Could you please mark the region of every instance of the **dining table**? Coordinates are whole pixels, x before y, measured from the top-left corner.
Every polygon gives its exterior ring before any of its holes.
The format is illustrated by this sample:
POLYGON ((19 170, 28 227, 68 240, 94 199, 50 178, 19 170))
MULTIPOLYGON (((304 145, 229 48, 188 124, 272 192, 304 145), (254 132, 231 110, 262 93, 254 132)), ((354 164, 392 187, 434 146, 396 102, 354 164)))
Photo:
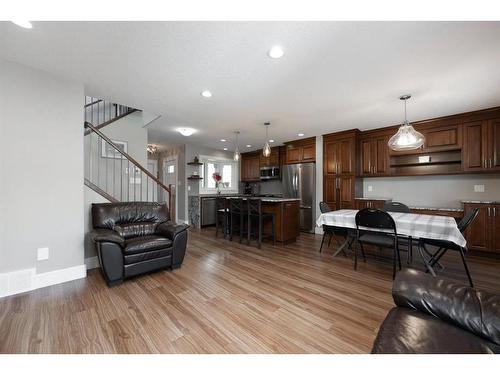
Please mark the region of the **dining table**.
MULTIPOLYGON (((408 238, 408 244, 409 248, 408 255, 410 260, 412 243, 414 239, 432 239, 449 241, 454 243, 463 248, 466 248, 466 240, 457 225, 456 221, 453 217, 410 213, 392 212, 388 212, 392 217, 396 225, 396 231, 398 236, 404 236, 408 238)), ((348 209, 342 209, 334 211, 323 213, 319 216, 316 222, 317 226, 321 227, 323 225, 350 229, 356 231, 356 226, 355 217, 358 210, 348 209)), ((349 245, 352 238, 347 237, 343 243, 338 248, 334 254, 335 257, 349 245)), ((385 231, 370 228, 369 231, 385 231)))

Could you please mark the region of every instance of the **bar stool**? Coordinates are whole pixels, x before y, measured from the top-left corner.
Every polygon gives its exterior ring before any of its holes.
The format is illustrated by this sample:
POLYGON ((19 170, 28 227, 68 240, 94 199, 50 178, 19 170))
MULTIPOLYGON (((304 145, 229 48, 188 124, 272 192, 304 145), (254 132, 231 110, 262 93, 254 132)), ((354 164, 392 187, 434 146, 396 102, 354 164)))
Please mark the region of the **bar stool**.
POLYGON ((224 239, 226 239, 229 233, 229 222, 230 218, 229 211, 229 199, 222 197, 217 197, 216 200, 216 219, 215 217, 216 223, 216 231, 215 236, 218 237, 219 227, 222 226, 223 234, 224 239))
POLYGON ((247 241, 247 245, 249 245, 252 237, 254 235, 258 242, 258 248, 261 249, 261 244, 263 237, 263 229, 264 221, 271 220, 272 226, 272 233, 270 233, 265 237, 269 238, 272 237, 273 241, 273 246, 276 245, 275 219, 275 215, 272 213, 262 213, 262 199, 248 199, 248 226, 247 241), (256 223, 255 227, 252 226, 256 223))
POLYGON ((229 198, 229 227, 230 229, 229 238, 232 242, 233 236, 236 230, 239 235, 239 242, 240 244, 245 233, 245 229, 244 222, 247 215, 247 210, 246 205, 244 200, 240 198, 229 198))

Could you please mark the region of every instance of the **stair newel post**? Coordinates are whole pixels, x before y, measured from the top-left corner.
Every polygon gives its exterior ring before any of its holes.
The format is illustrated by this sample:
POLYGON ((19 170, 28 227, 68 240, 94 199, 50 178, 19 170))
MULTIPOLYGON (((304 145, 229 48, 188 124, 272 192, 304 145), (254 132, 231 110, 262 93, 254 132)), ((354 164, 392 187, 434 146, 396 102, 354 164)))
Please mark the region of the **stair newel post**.
POLYGON ((174 221, 176 220, 175 215, 175 186, 171 184, 170 183, 168 187, 169 189, 169 199, 168 203, 169 207, 171 220, 174 221))

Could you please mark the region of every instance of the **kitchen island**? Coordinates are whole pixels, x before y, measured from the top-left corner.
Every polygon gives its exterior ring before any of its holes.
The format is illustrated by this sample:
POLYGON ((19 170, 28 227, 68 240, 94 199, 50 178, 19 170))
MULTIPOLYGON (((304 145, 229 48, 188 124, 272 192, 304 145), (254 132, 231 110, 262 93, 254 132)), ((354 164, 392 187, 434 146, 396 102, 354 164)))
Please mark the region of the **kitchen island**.
MULTIPOLYGON (((294 243, 300 234, 300 199, 296 198, 287 198, 265 197, 260 198, 262 202, 262 211, 265 213, 271 213, 275 215, 275 229, 276 241, 282 244, 294 243)), ((264 224, 264 233, 272 233, 272 226, 271 222, 267 221, 264 224)), ((248 197, 239 197, 245 200, 248 197)))

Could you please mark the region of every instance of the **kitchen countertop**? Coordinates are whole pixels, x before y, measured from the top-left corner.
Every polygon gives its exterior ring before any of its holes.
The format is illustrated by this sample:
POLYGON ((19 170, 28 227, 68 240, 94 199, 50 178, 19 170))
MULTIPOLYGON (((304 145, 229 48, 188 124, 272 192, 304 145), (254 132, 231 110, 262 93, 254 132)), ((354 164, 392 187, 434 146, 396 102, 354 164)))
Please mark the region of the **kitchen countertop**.
MULTIPOLYGON (((250 198, 261 199, 262 202, 273 203, 277 203, 293 201, 300 201, 300 198, 288 198, 268 197, 247 197, 241 197, 241 198, 246 199, 250 198)), ((228 199, 231 199, 232 197, 228 197, 228 199)), ((235 198, 240 198, 238 197, 233 197, 235 198)))
POLYGON ((465 210, 462 208, 450 208, 432 207, 421 207, 411 206, 408 208, 418 210, 423 210, 442 211, 463 212, 465 210))
POLYGON ((500 204, 500 201, 498 200, 463 200, 460 202, 464 203, 481 204, 500 204))

